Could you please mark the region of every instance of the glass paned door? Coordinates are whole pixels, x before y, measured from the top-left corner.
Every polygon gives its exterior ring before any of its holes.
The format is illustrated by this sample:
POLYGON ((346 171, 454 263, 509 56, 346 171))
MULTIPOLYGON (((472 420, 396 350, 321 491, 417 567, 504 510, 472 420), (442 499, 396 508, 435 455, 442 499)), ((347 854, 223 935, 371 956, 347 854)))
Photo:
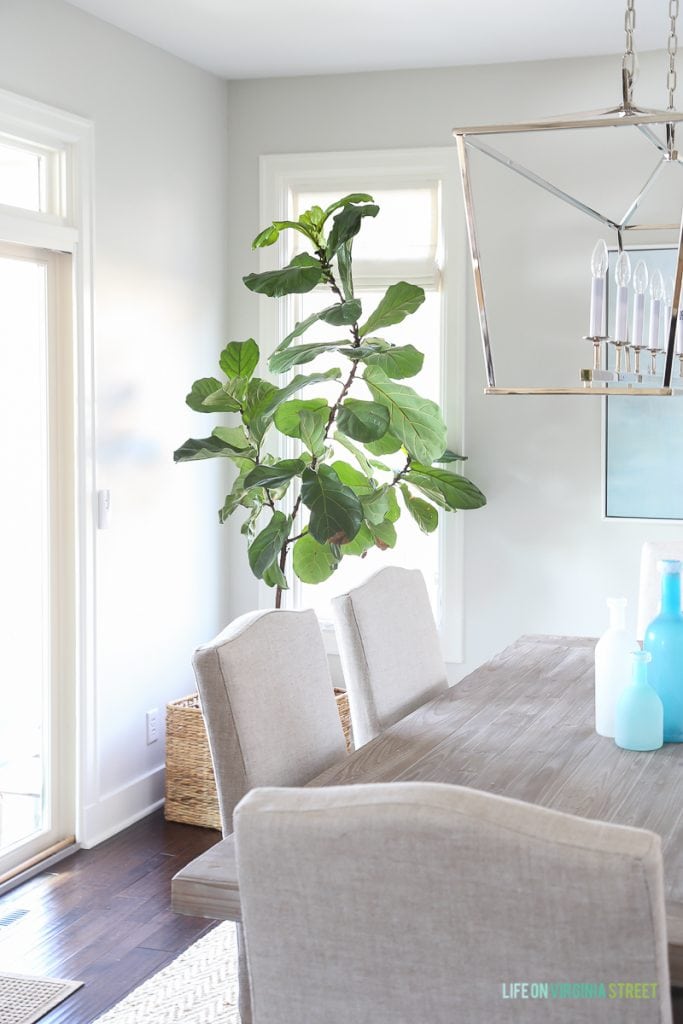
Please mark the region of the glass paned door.
POLYGON ((64 528, 68 517, 69 463, 62 450, 68 433, 68 393, 62 394, 68 371, 67 346, 59 344, 64 315, 60 263, 66 257, 18 246, 0 248, 0 429, 4 440, 0 450, 0 478, 2 485, 0 516, 0 875, 49 847, 69 832, 61 790, 69 787, 70 769, 63 761, 62 715, 69 701, 65 664, 60 658, 65 646, 68 545, 64 528))

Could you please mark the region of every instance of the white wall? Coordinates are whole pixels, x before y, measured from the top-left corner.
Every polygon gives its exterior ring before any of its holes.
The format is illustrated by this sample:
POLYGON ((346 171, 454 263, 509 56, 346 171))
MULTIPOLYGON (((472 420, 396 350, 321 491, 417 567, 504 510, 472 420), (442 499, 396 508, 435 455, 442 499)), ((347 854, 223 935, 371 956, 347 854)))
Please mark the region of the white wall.
POLYGON ((172 451, 186 437, 206 428, 205 418, 186 409, 182 400, 193 378, 209 374, 225 337, 226 202, 229 186, 226 137, 227 91, 225 83, 58 0, 4 0, 0 12, 0 87, 92 119, 95 133, 95 340, 97 404, 97 482, 112 491, 112 528, 97 535, 97 579, 96 766, 84 781, 86 805, 80 838, 92 843, 148 809, 163 797, 164 734, 156 745, 146 745, 144 712, 194 689, 190 660, 193 647, 212 636, 223 621, 221 533, 216 518, 222 495, 217 466, 173 466, 172 451))
MULTIPOLYGON (((456 679, 521 634, 532 632, 597 635, 605 626, 604 596, 623 592, 635 603, 639 550, 643 538, 681 536, 681 527, 601 520, 601 399, 486 398, 478 327, 473 314, 472 286, 468 276, 466 451, 470 459, 466 470, 488 495, 488 508, 467 514, 465 546, 465 664, 452 669, 456 679)), ((258 157, 262 154, 449 145, 454 125, 511 121, 615 105, 619 100, 619 57, 468 68, 240 82, 230 83, 229 130, 231 157, 229 288, 230 329, 234 337, 249 337, 258 323, 257 299, 241 285, 241 275, 258 268, 249 246, 259 224, 258 195, 258 157)), ((587 325, 587 293, 566 291, 567 265, 588 288, 590 253, 600 228, 590 221, 579 229, 559 205, 545 251, 522 250, 529 288, 541 296, 535 341, 544 343, 550 370, 559 362, 577 380, 579 366, 590 365, 578 339, 587 325)), ((502 297, 492 301, 492 313, 502 329, 502 343, 512 345, 524 363, 532 368, 529 307, 511 294, 505 256, 489 249, 484 252, 485 271, 502 289, 502 297)), ((481 234, 491 236, 496 223, 522 247, 531 244, 523 229, 513 228, 511 212, 533 211, 532 200, 510 200, 503 184, 501 192, 485 194, 481 234)), ((257 587, 247 565, 242 538, 233 526, 231 535, 230 610, 235 615, 257 604, 257 587)), ((664 105, 665 62, 663 54, 644 54, 637 97, 642 105, 664 105)), ((604 163, 610 181, 617 182, 625 169, 615 161, 604 163)), ((583 161, 584 184, 593 174, 589 161, 583 161)), ((260 338, 267 351, 276 339, 260 338)))

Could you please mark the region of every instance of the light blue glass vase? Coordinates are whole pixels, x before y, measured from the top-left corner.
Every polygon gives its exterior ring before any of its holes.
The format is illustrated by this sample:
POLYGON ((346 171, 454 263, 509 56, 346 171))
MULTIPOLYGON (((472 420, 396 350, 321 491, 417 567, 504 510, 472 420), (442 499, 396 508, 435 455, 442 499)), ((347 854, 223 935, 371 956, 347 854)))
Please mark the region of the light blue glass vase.
POLYGON ((618 746, 628 750, 641 751, 655 750, 663 745, 664 719, 664 711, 662 701, 648 681, 648 664, 652 659, 647 651, 633 651, 632 656, 632 681, 622 692, 617 702, 615 713, 615 741, 618 746))
POLYGON ((664 708, 664 742, 683 742, 683 615, 681 611, 681 562, 677 560, 664 560, 657 563, 662 579, 662 595, 660 612, 646 629, 643 648, 653 656, 648 674, 650 684, 660 697, 664 708))

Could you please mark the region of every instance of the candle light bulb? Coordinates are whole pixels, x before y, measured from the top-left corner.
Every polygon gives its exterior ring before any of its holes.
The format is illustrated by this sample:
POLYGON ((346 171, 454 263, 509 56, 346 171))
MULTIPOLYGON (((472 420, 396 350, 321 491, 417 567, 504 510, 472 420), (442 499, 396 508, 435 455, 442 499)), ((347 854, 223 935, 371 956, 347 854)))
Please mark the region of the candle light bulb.
POLYGON ((591 259, 591 265, 592 277, 589 326, 588 337, 601 338, 605 333, 605 305, 606 277, 608 266, 608 253, 605 241, 601 238, 595 245, 591 259))
MULTIPOLYGON (((650 289, 651 302, 650 305, 650 318, 648 336, 648 345, 649 349, 655 352, 660 351, 660 324, 662 309, 662 301, 664 297, 664 281, 660 270, 656 269, 651 278, 650 289)), ((655 372, 653 361, 651 372, 655 372)))
POLYGON ((643 260, 639 260, 636 265, 633 277, 634 294, 631 340, 631 344, 638 349, 643 346, 644 314, 645 293, 648 285, 648 270, 643 260))
POLYGON ((665 302, 669 308, 672 306, 673 302, 674 282, 672 278, 669 278, 666 283, 665 296, 665 302))
POLYGON ((644 295, 647 289, 649 277, 647 267, 643 260, 640 260, 636 265, 633 277, 633 284, 636 294, 644 295))
POLYGON ((596 244, 593 251, 591 261, 591 270, 594 278, 605 277, 608 267, 608 253, 607 246, 604 240, 600 239, 596 244))
MULTIPOLYGON (((615 282, 620 287, 627 287, 631 279, 631 264, 628 252, 622 251, 617 259, 615 271, 615 282)), ((658 272, 661 280, 661 272, 658 272)))
POLYGON ((650 295, 653 300, 660 301, 664 298, 664 280, 661 272, 658 268, 652 276, 650 288, 650 295))

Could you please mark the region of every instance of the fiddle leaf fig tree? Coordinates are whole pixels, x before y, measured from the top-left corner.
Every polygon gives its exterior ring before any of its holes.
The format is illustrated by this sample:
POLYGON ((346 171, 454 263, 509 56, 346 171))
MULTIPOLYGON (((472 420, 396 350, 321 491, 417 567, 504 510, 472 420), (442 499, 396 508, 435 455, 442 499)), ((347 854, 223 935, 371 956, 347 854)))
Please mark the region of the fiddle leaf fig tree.
POLYGON ((234 416, 233 425, 215 427, 208 437, 187 440, 173 453, 176 463, 222 457, 236 466, 236 478, 219 514, 221 524, 237 512, 246 513, 241 529, 247 543, 249 564, 255 575, 274 589, 277 608, 292 572, 305 583, 319 583, 331 577, 343 558, 364 557, 370 548, 392 549, 402 510, 427 534, 438 528, 439 510, 475 509, 487 501, 475 484, 449 467, 464 458, 446 449, 446 426, 438 406, 404 382, 420 373, 425 356, 411 344, 393 345, 384 334, 416 311, 425 299, 423 288, 403 281, 391 285, 373 310, 364 310, 354 292, 352 243, 367 218, 375 218, 380 210, 369 194, 357 193, 345 196, 324 209, 315 205, 294 221, 276 221, 257 235, 253 248, 272 246, 284 230, 302 234, 308 249, 279 269, 245 276, 247 289, 274 298, 326 288, 332 301, 297 324, 272 352, 268 363, 272 376, 283 375, 280 385, 254 375, 261 355, 255 340, 231 341, 218 358, 223 376, 195 380, 185 401, 196 412, 234 416), (315 325, 328 331, 330 339, 307 341, 305 335, 315 325), (314 371, 307 365, 331 356, 337 367, 314 371), (278 458, 285 437, 296 458, 278 458), (323 384, 333 397, 315 396, 315 385, 323 384))

